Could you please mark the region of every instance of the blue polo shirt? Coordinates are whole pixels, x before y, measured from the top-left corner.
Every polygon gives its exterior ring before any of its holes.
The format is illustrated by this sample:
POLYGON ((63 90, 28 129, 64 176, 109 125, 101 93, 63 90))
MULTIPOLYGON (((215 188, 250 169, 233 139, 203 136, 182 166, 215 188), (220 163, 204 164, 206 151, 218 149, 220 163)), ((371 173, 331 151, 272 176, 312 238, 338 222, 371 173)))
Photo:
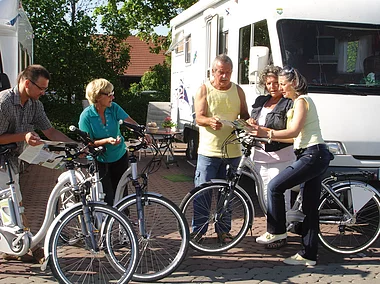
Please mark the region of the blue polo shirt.
POLYGON ((108 144, 104 145, 106 148, 106 152, 102 155, 98 157, 98 161, 107 163, 114 162, 120 159, 126 152, 126 147, 124 141, 124 137, 121 135, 119 121, 124 120, 130 116, 118 105, 113 101, 110 107, 106 108, 105 112, 105 116, 106 124, 103 124, 101 119, 94 105, 91 105, 85 108, 81 114, 79 120, 79 129, 88 133, 93 140, 97 140, 110 137, 117 138, 117 136, 121 136, 121 143, 117 145, 108 144))

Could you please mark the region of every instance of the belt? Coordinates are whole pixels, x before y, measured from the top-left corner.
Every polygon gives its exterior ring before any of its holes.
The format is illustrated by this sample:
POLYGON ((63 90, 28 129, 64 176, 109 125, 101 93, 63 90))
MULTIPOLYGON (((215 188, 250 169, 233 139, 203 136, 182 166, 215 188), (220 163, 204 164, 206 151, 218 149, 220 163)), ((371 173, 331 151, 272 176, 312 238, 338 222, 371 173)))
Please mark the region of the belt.
POLYGON ((313 145, 306 148, 303 148, 295 149, 294 152, 296 156, 301 155, 304 151, 309 150, 328 150, 328 146, 325 144, 315 144, 317 145, 313 145))

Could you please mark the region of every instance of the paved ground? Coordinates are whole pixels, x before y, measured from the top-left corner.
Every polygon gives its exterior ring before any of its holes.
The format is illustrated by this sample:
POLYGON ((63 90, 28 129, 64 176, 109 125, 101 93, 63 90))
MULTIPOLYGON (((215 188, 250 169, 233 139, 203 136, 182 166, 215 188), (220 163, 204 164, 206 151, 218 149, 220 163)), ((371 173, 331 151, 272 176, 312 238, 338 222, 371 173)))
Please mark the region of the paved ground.
MULTIPOLYGON (((232 284, 259 283, 351 283, 380 283, 380 239, 371 249, 359 254, 345 257, 330 252, 320 247, 318 265, 314 267, 298 267, 288 266, 282 263, 283 259, 297 252, 299 248, 299 236, 290 235, 288 246, 279 250, 267 250, 254 242, 254 238, 265 231, 265 218, 260 210, 256 207, 256 216, 253 229, 237 247, 223 254, 211 255, 202 254, 190 249, 186 258, 177 271, 170 276, 158 282, 161 283, 228 283, 232 284)), ((36 232, 43 220, 45 208, 48 196, 60 172, 51 170, 37 166, 29 166, 26 171, 21 177, 21 185, 23 192, 25 208, 31 224, 32 233, 36 232)), ((155 173, 150 176, 150 191, 161 193, 178 204, 184 196, 192 187, 192 182, 171 182, 162 176, 173 174, 184 174, 193 177, 194 169, 185 159, 182 154, 176 154, 180 166, 170 165, 168 170, 164 165, 155 173)), ((0 283, 56 283, 49 271, 41 272, 40 265, 0 260, 0 283)), ((141 165, 145 163, 149 156, 141 160, 141 165)))

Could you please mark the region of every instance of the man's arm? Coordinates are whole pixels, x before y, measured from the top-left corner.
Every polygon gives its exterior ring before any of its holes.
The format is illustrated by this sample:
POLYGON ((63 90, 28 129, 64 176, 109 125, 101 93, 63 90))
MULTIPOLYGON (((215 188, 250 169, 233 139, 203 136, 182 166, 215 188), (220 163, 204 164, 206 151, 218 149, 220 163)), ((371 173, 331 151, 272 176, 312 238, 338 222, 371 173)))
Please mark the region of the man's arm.
POLYGON ((200 126, 209 126, 213 129, 216 130, 221 129, 222 125, 218 120, 218 119, 214 117, 210 117, 206 116, 207 114, 208 105, 207 100, 207 93, 206 86, 202 85, 198 90, 195 97, 195 105, 196 123, 200 126))
POLYGON ((7 133, 3 133, 5 134, 0 135, 0 144, 7 144, 15 142, 19 142, 26 141, 29 145, 34 146, 41 144, 39 135, 37 133, 33 132, 22 132, 20 133, 13 134, 7 133))
POLYGON ((237 86, 238 93, 240 100, 240 118, 246 120, 249 118, 250 118, 250 116, 248 112, 248 108, 247 106, 245 94, 243 90, 240 86, 237 86))
POLYGON ((50 128, 46 130, 42 130, 42 131, 47 138, 53 141, 71 142, 75 142, 74 141, 58 130, 57 130, 53 127, 50 128))

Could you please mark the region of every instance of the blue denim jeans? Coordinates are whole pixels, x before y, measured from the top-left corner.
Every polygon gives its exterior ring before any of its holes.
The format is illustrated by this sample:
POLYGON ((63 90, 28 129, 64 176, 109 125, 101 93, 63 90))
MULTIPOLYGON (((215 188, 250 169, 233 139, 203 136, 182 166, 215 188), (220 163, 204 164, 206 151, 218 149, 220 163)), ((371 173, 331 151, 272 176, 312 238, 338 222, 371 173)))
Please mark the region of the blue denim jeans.
POLYGON ((309 147, 298 152, 296 161, 281 172, 268 184, 268 201, 267 224, 267 232, 274 234, 282 234, 286 232, 286 219, 284 197, 285 190, 299 184, 301 185, 301 191, 303 195, 303 202, 302 204, 303 212, 306 216, 302 224, 302 239, 303 249, 298 253, 303 257, 310 260, 316 260, 317 256, 318 246, 319 217, 318 208, 320 197, 322 176, 328 168, 332 155, 325 144, 317 144, 309 147))
MULTIPOLYGON (((222 179, 226 179, 226 166, 229 164, 236 168, 238 165, 241 157, 233 158, 227 158, 225 159, 198 155, 197 165, 194 182, 196 187, 213 179, 217 178, 222 179)), ((200 232, 201 234, 205 234, 208 228, 208 220, 210 212, 211 201, 211 193, 204 192, 203 196, 198 196, 194 199, 193 203, 194 213, 192 224, 193 232, 200 232)), ((217 224, 215 229, 217 233, 222 233, 230 231, 231 216, 225 216, 224 221, 224 226, 221 224, 217 224)))

